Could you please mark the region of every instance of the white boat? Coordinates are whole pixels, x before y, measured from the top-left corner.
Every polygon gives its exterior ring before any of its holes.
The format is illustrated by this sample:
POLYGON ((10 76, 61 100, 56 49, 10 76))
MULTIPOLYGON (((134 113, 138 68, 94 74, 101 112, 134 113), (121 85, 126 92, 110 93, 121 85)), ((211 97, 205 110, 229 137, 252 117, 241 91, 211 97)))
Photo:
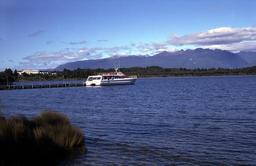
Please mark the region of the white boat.
POLYGON ((116 72, 104 73, 97 75, 89 76, 85 82, 86 86, 100 86, 117 85, 129 85, 134 84, 137 79, 137 76, 131 76, 129 77, 122 73, 123 72, 118 71, 118 68, 116 68, 115 71, 116 72))

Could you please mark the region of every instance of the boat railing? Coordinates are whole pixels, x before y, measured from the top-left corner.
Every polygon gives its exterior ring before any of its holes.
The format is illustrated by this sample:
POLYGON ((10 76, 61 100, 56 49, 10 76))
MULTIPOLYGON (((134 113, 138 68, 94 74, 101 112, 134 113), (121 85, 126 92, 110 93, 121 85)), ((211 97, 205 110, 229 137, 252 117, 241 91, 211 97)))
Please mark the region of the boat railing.
POLYGON ((138 78, 137 75, 130 75, 129 78, 138 78))

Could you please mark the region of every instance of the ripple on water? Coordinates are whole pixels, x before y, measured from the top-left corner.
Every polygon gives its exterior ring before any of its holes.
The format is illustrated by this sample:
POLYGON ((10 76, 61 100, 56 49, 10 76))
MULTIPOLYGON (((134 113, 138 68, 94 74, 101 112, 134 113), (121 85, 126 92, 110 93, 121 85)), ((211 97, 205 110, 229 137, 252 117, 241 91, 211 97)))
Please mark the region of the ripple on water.
POLYGON ((254 116, 256 112, 256 76, 247 76, 245 77, 183 77, 139 79, 134 86, 122 86, 87 88, 83 87, 73 88, 40 89, 26 90, 1 91, 0 100, 1 111, 6 115, 22 114, 33 116, 46 109, 55 110, 67 114, 75 125, 81 128, 86 134, 87 154, 71 161, 66 161, 62 164, 71 165, 150 165, 256 165, 256 116, 254 116))

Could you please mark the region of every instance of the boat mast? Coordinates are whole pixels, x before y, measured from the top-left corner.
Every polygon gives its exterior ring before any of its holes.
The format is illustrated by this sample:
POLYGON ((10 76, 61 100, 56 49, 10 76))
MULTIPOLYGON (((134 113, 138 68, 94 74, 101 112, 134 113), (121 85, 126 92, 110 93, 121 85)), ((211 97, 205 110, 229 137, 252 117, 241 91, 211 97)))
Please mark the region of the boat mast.
POLYGON ((118 69, 120 68, 116 67, 115 68, 115 72, 118 73, 118 69))
POLYGON ((113 63, 114 67, 115 73, 118 74, 118 71, 120 67, 120 60, 119 56, 115 56, 117 57, 113 58, 117 60, 116 64, 115 62, 113 63))

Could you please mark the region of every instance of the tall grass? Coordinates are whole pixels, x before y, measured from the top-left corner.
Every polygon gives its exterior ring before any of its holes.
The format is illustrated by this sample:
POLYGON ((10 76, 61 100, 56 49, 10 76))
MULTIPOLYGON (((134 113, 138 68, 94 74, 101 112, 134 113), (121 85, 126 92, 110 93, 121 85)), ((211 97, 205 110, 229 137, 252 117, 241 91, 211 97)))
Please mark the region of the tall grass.
POLYGON ((39 116, 32 119, 28 119, 22 116, 16 117, 6 118, 0 114, 0 165, 26 165, 30 164, 37 165, 55 165, 63 159, 65 159, 76 152, 82 153, 85 149, 85 139, 83 134, 81 130, 71 125, 70 121, 66 116, 59 113, 53 112, 42 112, 39 116))

